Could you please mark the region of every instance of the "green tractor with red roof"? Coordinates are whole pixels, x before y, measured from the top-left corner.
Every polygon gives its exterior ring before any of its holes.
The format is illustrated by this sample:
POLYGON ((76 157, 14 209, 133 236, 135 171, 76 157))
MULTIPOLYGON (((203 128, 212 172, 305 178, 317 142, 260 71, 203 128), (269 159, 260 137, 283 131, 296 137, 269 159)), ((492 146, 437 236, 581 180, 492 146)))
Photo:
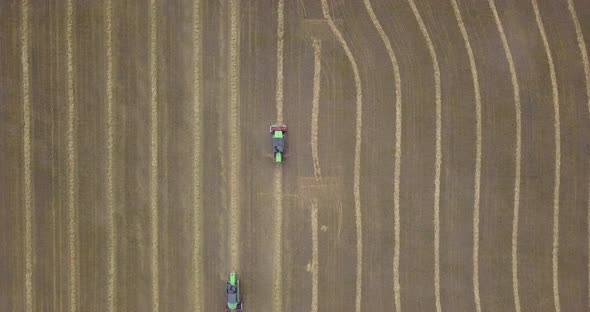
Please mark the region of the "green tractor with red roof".
POLYGON ((243 304, 241 300, 240 293, 240 282, 237 273, 231 272, 229 276, 229 280, 226 283, 225 297, 226 299, 226 312, 243 312, 243 304))
POLYGON ((286 138, 285 137, 287 130, 287 125, 270 125, 270 131, 272 138, 274 159, 275 163, 282 163, 284 159, 286 138))

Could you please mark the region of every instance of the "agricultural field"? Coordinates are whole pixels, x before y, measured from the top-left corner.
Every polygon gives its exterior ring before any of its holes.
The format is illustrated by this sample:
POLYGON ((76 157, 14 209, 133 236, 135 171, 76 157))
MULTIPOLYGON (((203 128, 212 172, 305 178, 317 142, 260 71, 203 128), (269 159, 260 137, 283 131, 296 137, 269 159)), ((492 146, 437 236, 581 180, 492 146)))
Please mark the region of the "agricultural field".
POLYGON ((590 309, 590 2, 580 0, 81 0, 1 0, 0 5, 0 311, 225 311, 224 286, 230 272, 238 272, 244 311, 268 312, 485 311, 578 312, 590 309), (285 162, 274 163, 270 124, 287 125, 285 162))

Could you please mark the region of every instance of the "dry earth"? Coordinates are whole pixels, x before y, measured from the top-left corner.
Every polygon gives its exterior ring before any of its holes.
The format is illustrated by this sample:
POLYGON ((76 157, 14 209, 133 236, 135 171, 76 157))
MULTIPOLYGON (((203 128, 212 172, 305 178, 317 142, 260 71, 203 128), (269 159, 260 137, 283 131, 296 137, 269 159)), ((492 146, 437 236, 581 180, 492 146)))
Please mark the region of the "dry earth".
POLYGON ((590 6, 587 1, 427 0, 171 0, 167 1, 113 0, 0 0, 0 311, 223 311, 224 280, 232 270, 240 273, 245 311, 536 311, 588 311, 590 304, 589 270, 590 168, 590 70, 587 57, 590 40, 590 6), (288 151, 283 165, 273 164, 268 126, 281 120, 288 125, 288 151))

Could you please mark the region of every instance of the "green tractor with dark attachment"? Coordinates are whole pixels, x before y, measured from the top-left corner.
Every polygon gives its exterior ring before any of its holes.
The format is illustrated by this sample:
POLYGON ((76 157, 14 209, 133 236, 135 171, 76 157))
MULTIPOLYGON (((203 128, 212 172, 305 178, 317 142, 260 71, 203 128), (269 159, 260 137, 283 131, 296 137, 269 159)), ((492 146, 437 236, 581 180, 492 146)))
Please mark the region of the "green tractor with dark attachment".
POLYGON ((272 137, 273 149, 274 159, 275 163, 282 163, 284 159, 286 138, 285 137, 287 130, 287 125, 270 125, 270 132, 272 137))
POLYGON ((241 302, 240 291, 240 284, 239 279, 237 273, 233 272, 229 274, 229 279, 226 283, 225 297, 226 299, 226 312, 243 312, 243 303, 241 302))

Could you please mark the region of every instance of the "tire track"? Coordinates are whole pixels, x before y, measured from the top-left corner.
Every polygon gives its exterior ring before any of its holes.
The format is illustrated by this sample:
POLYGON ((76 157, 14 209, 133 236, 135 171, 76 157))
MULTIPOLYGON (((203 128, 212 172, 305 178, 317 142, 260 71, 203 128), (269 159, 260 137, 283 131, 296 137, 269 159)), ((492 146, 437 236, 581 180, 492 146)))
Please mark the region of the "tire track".
POLYGON ((33 290, 33 253, 32 230, 32 177, 31 162, 32 146, 31 123, 30 81, 30 70, 29 63, 30 59, 29 22, 30 17, 28 0, 21 0, 20 33, 22 77, 23 111, 23 155, 24 197, 23 206, 24 210, 25 246, 25 270, 24 274, 25 282, 25 312, 33 312, 33 301, 34 297, 33 290))
POLYGON ((500 35, 503 47, 508 64, 511 77, 511 81, 513 89, 515 110, 516 131, 515 136, 515 171, 513 216, 512 239, 512 271, 513 293, 515 304, 515 312, 521 312, 520 304, 518 274, 518 229, 519 219, 520 197, 521 161, 521 114, 520 91, 514 63, 507 39, 495 5, 494 0, 487 0, 494 16, 496 26, 500 35))
POLYGON ((462 18, 460 10, 456 0, 451 0, 458 26, 459 26, 468 55, 474 90, 476 117, 476 153, 474 191, 473 226, 473 252, 472 256, 473 262, 473 282, 475 306, 477 312, 481 312, 481 307, 479 283, 479 249, 480 195, 481 173, 482 136, 481 105, 481 99, 478 75, 477 68, 474 55, 466 28, 462 18))
MULTIPOLYGON (((577 16, 574 4, 572 0, 568 0, 568 9, 575 27, 578 45, 582 59, 584 69, 585 77, 586 91, 588 102, 588 112, 590 118, 590 64, 588 58, 586 46, 583 35, 581 26, 577 16)), ((589 252, 588 269, 588 280, 590 284, 590 176, 588 179, 588 213, 587 217, 588 227, 589 252)), ((588 301, 588 307, 590 307, 590 288, 589 286, 588 301)))
POLYGON ((192 269, 194 276, 192 295, 193 305, 193 311, 203 311, 202 269, 203 263, 203 252, 202 248, 203 242, 202 236, 203 226, 202 211, 203 207, 202 190, 202 181, 203 177, 201 160, 202 156, 202 118, 202 92, 201 88, 202 72, 202 68, 201 17, 201 0, 194 0, 193 5, 193 91, 193 135, 194 145, 192 166, 193 174, 193 243, 193 254, 192 269))
POLYGON ((314 170, 314 177, 318 183, 321 178, 321 169, 319 161, 318 148, 318 135, 319 105, 321 82, 321 41, 313 36, 312 40, 312 44, 314 51, 314 67, 313 90, 312 108, 311 131, 311 146, 314 170))
POLYGON ((107 211, 107 227, 108 231, 107 246, 107 311, 112 312, 116 310, 116 272, 117 268, 116 263, 116 230, 114 210, 113 161, 114 146, 113 113, 113 57, 112 46, 113 42, 112 35, 112 0, 105 0, 105 24, 106 46, 106 95, 107 141, 106 187, 107 211))
MULTIPOLYGON (((282 299, 283 295, 282 290, 282 227, 283 216, 282 193, 282 166, 274 166, 274 198, 273 203, 275 208, 274 221, 274 235, 273 258, 273 311, 282 311, 283 303, 282 299)), ((284 70, 283 66, 284 56, 284 0, 279 0, 277 8, 277 53, 276 100, 277 121, 278 125, 283 123, 283 102, 284 98, 283 89, 284 70)))
POLYGON ((328 5, 327 0, 321 0, 323 15, 327 21, 333 34, 336 36, 347 56, 353 70, 356 90, 356 125, 354 167, 354 177, 353 188, 355 207, 356 243, 356 283, 355 312, 361 312, 362 290, 362 278, 363 254, 362 221, 360 195, 360 163, 362 136, 362 90, 360 76, 357 64, 347 43, 331 18, 328 5))
POLYGON ((311 312, 318 312, 318 289, 319 281, 318 283, 319 275, 319 251, 318 228, 318 216, 317 199, 314 198, 311 203, 311 212, 312 234, 312 262, 311 266, 312 280, 312 291, 311 312))
POLYGON ((239 191, 240 193, 239 180, 240 175, 239 168, 240 153, 239 122, 239 56, 239 0, 230 0, 230 62, 229 66, 230 84, 230 103, 229 116, 230 120, 229 124, 230 128, 230 263, 231 271, 237 272, 239 267, 239 222, 240 218, 239 201, 239 191))
POLYGON ((159 258, 158 201, 158 104, 157 67, 158 62, 157 57, 157 5, 156 0, 150 0, 149 16, 150 30, 150 50, 149 54, 150 64, 150 86, 151 90, 150 94, 151 124, 151 143, 150 148, 151 152, 150 179, 150 203, 151 233, 151 263, 152 279, 151 283, 152 295, 152 311, 159 311, 159 258))
POLYGON ((394 248, 393 269, 395 308, 395 312, 401 312, 401 302, 399 276, 400 242, 400 209, 399 205, 400 181, 401 155, 402 119, 402 97, 400 71, 396 56, 391 45, 390 40, 383 29, 372 7, 370 0, 364 0, 365 6, 375 27, 381 38, 386 48, 389 58, 391 62, 394 75, 395 85, 395 106, 396 110, 395 141, 394 170, 394 248))
POLYGON ((559 103, 559 96, 553 59, 552 55, 539 10, 538 5, 536 0, 531 0, 537 24, 543 43, 548 61, 552 88, 554 113, 555 143, 555 179, 553 199, 553 228, 552 261, 553 291, 555 311, 560 312, 560 301, 559 294, 558 273, 559 239, 559 203, 560 181, 560 161, 561 157, 560 144, 560 126, 559 103))
POLYGON ((67 87, 67 178, 68 234, 69 266, 69 305, 70 311, 78 311, 79 288, 79 263, 78 230, 78 213, 76 205, 76 195, 77 191, 76 178, 76 166, 77 160, 75 139, 76 141, 75 110, 76 107, 74 89, 73 48, 73 36, 72 32, 74 16, 74 10, 72 0, 68 0, 66 4, 66 61, 67 69, 66 73, 67 87))
POLYGON ((437 312, 441 312, 440 293, 440 241, 439 237, 440 233, 440 179, 442 159, 441 140, 442 123, 441 112, 442 107, 441 92, 440 69, 437 56, 429 34, 421 16, 413 0, 408 0, 414 15, 415 16, 422 34, 426 41, 427 45, 433 64, 435 87, 436 117, 436 150, 435 154, 434 201, 434 263, 434 282, 436 306, 437 312))

